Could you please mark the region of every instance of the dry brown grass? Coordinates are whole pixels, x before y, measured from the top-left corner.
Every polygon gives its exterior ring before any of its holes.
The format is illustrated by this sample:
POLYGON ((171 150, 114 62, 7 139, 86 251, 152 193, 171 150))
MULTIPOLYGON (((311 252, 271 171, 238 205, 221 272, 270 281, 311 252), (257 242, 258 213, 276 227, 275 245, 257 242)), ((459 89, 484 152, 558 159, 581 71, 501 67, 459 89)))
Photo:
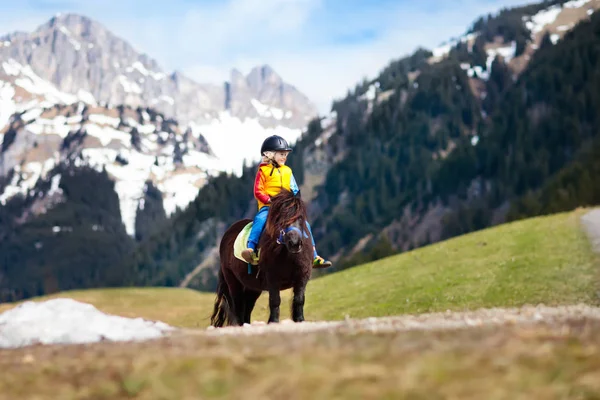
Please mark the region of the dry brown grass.
POLYGON ((326 332, 307 334, 266 335, 247 337, 212 337, 191 333, 150 342, 117 344, 105 343, 91 345, 34 347, 25 349, 0 351, 0 398, 105 399, 135 398, 142 399, 242 398, 251 399, 329 399, 333 398, 356 399, 406 398, 419 399, 454 398, 519 399, 598 398, 600 388, 600 321, 580 320, 551 325, 545 324, 430 332, 404 332, 380 334, 364 333, 355 334, 326 332))

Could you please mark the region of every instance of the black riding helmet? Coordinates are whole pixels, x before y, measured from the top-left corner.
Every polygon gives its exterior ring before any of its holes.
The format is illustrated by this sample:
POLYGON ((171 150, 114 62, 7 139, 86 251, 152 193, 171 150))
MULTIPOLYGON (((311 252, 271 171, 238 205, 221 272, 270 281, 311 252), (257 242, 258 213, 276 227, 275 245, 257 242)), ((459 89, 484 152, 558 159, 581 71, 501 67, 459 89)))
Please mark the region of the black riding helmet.
POLYGON ((265 139, 261 147, 261 155, 267 151, 292 151, 292 148, 288 144, 286 140, 280 136, 274 135, 265 139))

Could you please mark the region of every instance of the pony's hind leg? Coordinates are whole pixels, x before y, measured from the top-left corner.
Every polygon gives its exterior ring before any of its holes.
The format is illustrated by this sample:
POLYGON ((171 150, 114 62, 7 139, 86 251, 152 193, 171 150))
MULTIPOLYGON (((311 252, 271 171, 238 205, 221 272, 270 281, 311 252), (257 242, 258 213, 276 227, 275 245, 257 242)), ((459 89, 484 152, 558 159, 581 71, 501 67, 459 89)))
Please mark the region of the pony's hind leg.
POLYGON ((244 317, 244 307, 245 299, 244 288, 237 278, 230 270, 226 269, 224 273, 229 291, 231 302, 229 316, 229 325, 242 325, 244 317))
POLYGON ((253 291, 246 289, 244 292, 244 301, 245 299, 244 310, 243 323, 251 324, 251 314, 257 300, 261 294, 261 292, 253 291))
POLYGON ((304 322, 304 313, 305 293, 307 282, 303 281, 295 285, 293 289, 292 310, 292 320, 295 322, 304 322))

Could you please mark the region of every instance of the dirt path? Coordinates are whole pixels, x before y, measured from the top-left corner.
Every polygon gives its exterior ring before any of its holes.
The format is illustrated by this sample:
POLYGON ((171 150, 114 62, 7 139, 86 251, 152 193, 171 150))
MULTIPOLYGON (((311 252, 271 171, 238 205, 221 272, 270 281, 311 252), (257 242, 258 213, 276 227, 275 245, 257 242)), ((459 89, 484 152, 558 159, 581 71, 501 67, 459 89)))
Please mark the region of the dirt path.
POLYGON ((369 318, 359 320, 304 322, 300 324, 295 324, 290 320, 285 320, 278 324, 267 325, 263 322, 257 322, 241 327, 229 327, 217 329, 210 327, 204 332, 209 335, 255 335, 269 333, 300 333, 315 332, 327 330, 331 332, 371 332, 375 333, 407 331, 412 330, 431 330, 454 329, 495 325, 533 324, 539 322, 564 322, 568 320, 575 320, 592 319, 600 321, 600 308, 581 304, 568 306, 548 307, 543 305, 533 306, 525 306, 518 308, 493 308, 462 312, 453 312, 431 313, 415 315, 405 315, 393 317, 369 318))
POLYGON ((390 317, 370 318, 358 320, 305 322, 300 324, 295 324, 290 320, 285 320, 278 324, 267 325, 263 322, 258 322, 240 327, 228 327, 217 329, 210 327, 202 333, 209 335, 253 335, 271 333, 302 333, 315 332, 327 330, 331 332, 371 332, 375 333, 417 330, 435 330, 454 329, 474 327, 512 325, 518 324, 523 325, 534 324, 539 322, 556 323, 574 320, 594 319, 600 321, 600 308, 581 304, 568 306, 548 307, 543 305, 533 306, 525 306, 518 308, 493 308, 462 312, 427 313, 418 315, 407 315, 390 317))

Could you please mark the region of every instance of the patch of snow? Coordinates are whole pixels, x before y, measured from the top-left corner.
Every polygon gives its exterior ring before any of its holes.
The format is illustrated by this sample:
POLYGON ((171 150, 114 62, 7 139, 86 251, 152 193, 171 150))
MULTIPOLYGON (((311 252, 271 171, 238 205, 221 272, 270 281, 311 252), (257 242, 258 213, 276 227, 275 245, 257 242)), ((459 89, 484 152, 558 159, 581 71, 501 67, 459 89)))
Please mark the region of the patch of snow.
POLYGON ((560 5, 556 5, 540 11, 536 14, 530 17, 523 17, 526 26, 531 32, 535 34, 541 32, 546 25, 551 24, 555 21, 558 16, 562 11, 562 7, 560 5))
POLYGON ((459 42, 462 43, 467 43, 471 41, 476 38, 480 34, 477 32, 471 33, 462 36, 457 39, 453 39, 447 42, 442 43, 441 45, 433 49, 432 52, 434 58, 439 58, 449 54, 452 48, 456 46, 459 42))
POLYGON ((560 37, 560 35, 556 34, 552 34, 550 37, 551 42, 554 44, 555 44, 559 41, 560 37))
POLYGON ((123 75, 119 75, 118 78, 119 82, 123 87, 125 92, 128 93, 134 93, 138 94, 142 93, 142 90, 137 83, 130 81, 127 77, 123 75))
POLYGON ((260 116, 267 116, 268 111, 270 107, 266 105, 254 98, 253 97, 250 101, 252 105, 256 110, 260 116))
POLYGON ((582 7, 586 4, 590 2, 592 0, 572 0, 567 2, 562 5, 566 8, 578 8, 582 7))
POLYGON ((114 341, 136 341, 159 338, 176 329, 160 321, 150 321, 139 318, 132 319, 103 313, 90 304, 80 302, 66 298, 60 298, 41 302, 28 301, 10 310, 0 314, 0 348, 16 348, 36 344, 64 344, 91 343, 105 340, 114 341))
POLYGON ((437 58, 440 57, 444 56, 450 52, 451 48, 455 45, 456 45, 456 42, 450 42, 450 43, 442 45, 438 47, 433 49, 432 52, 433 56, 437 58))
POLYGON ((178 207, 182 209, 195 199, 198 194, 200 185, 201 182, 206 179, 206 173, 177 173, 166 179, 159 184, 158 185, 159 190, 164 194, 164 209, 168 216, 174 213, 178 207))
POLYGON ((70 125, 66 123, 66 117, 62 116, 56 116, 54 119, 38 118, 26 125, 26 130, 37 135, 58 135, 64 139, 68 134, 72 130, 78 129, 80 125, 70 125))
POLYGON ((244 160, 248 163, 259 161, 261 157, 260 152, 260 147, 265 138, 272 135, 280 135, 292 145, 298 140, 302 133, 301 129, 292 129, 282 126, 277 126, 273 128, 265 128, 259 124, 258 119, 248 118, 243 121, 236 117, 232 117, 230 113, 226 111, 220 113, 218 118, 205 125, 190 124, 193 136, 197 137, 202 134, 218 159, 222 161, 222 171, 233 173, 240 176, 242 172, 244 160))
POLYGON ((154 151, 158 149, 158 144, 148 138, 142 138, 141 143, 142 148, 148 151, 154 151))
POLYGON ((64 121, 68 124, 72 124, 79 123, 82 121, 82 116, 80 115, 73 115, 65 118, 67 119, 64 121))
POLYGON ((125 147, 131 147, 131 136, 129 133, 118 130, 111 127, 105 126, 101 127, 97 125, 93 124, 86 124, 84 127, 88 135, 93 136, 99 139, 103 146, 107 146, 112 140, 116 140, 121 142, 125 147))
POLYGON ((172 105, 175 103, 174 99, 172 97, 164 95, 161 95, 158 99, 166 102, 172 105))
POLYGON ((31 191, 40 178, 44 178, 49 171, 54 168, 55 162, 53 159, 47 159, 44 163, 36 162, 30 162, 24 165, 22 168, 17 166, 14 168, 15 172, 11 181, 5 188, 4 193, 0 194, 0 204, 5 205, 7 200, 18 194, 25 196, 31 191))
POLYGON ((270 110, 273 117, 274 118, 278 120, 280 120, 282 119, 284 115, 284 111, 281 109, 275 107, 271 107, 270 110))
POLYGON ((284 115, 284 111, 279 108, 267 105, 261 102, 254 98, 251 99, 251 103, 256 110, 259 115, 266 118, 272 117, 278 120, 283 119, 284 115))
POLYGON ((51 187, 48 193, 48 197, 49 196, 56 194, 62 193, 62 188, 61 190, 59 186, 61 178, 61 174, 56 174, 58 175, 53 176, 51 182, 51 187))
POLYGON ((88 118, 89 120, 90 121, 98 124, 105 125, 109 125, 115 128, 119 126, 121 120, 117 117, 112 117, 102 114, 90 114, 88 118))
POLYGON ((2 63, 3 68, 6 74, 10 76, 18 76, 20 73, 21 67, 22 66, 13 59, 9 59, 8 61, 2 63))
POLYGON ((588 9, 587 11, 587 15, 589 16, 593 14, 595 10, 593 9, 588 9))
POLYGON ((467 70, 467 75, 472 78, 476 74, 480 79, 484 80, 488 80, 490 74, 489 70, 484 71, 482 67, 478 65, 477 66, 471 67, 467 70))
POLYGON ((471 142, 472 146, 476 146, 479 141, 479 136, 476 135, 471 138, 471 142))
POLYGON ((24 121, 29 121, 33 120, 37 118, 42 114, 43 110, 44 109, 38 108, 34 108, 22 114, 21 119, 24 121))
MULTIPOLYGON (((11 116, 16 112, 16 106, 13 97, 15 93, 15 90, 13 86, 7 82, 0 81, 0 129, 1 131, 9 121, 11 116)), ((0 137, 0 144, 2 141, 2 137, 0 137)))
POLYGON ((133 72, 134 69, 138 70, 142 75, 147 76, 151 76, 154 80, 159 80, 163 79, 166 75, 164 73, 160 72, 149 71, 140 61, 135 61, 131 66, 126 68, 127 73, 128 72, 133 72))
POLYGON ((59 91, 54 85, 35 74, 29 65, 23 66, 12 59, 9 59, 7 63, 3 63, 4 71, 10 70, 10 75, 21 76, 15 80, 15 84, 23 88, 33 94, 39 94, 45 96, 47 100, 53 103, 59 103, 72 104, 77 100, 76 96, 59 91))
POLYGON ((572 28, 571 27, 570 25, 561 25, 556 28, 556 30, 560 32, 565 31, 567 31, 572 28))
POLYGON ((132 65, 131 67, 127 68, 127 71, 130 72, 134 69, 137 69, 141 74, 146 76, 148 75, 148 71, 141 62, 137 61, 135 61, 132 65))
POLYGON ((58 29, 68 37, 69 41, 74 47, 76 50, 80 50, 81 49, 81 45, 78 41, 73 38, 72 34, 65 26, 61 25, 58 29))
POLYGON ((375 85, 371 84, 365 93, 358 98, 362 100, 372 101, 375 99, 376 95, 377 89, 375 85))
POLYGON ((97 105, 96 99, 94 97, 90 92, 82 89, 78 89, 77 95, 78 99, 88 104, 93 105, 97 105))
POLYGON ((146 180, 148 180, 155 160, 155 156, 143 154, 136 151, 129 151, 125 153, 128 162, 127 166, 114 163, 106 164, 106 171, 115 178, 115 189, 119 197, 121 215, 128 234, 133 236, 135 233, 135 218, 139 200, 143 197, 143 190, 146 180))
POLYGON ((488 56, 486 60, 486 67, 488 72, 492 71, 491 70, 491 66, 495 58, 499 55, 503 58, 505 63, 507 63, 514 57, 516 50, 516 42, 512 40, 510 46, 501 47, 493 49, 488 49, 486 52, 488 56))

